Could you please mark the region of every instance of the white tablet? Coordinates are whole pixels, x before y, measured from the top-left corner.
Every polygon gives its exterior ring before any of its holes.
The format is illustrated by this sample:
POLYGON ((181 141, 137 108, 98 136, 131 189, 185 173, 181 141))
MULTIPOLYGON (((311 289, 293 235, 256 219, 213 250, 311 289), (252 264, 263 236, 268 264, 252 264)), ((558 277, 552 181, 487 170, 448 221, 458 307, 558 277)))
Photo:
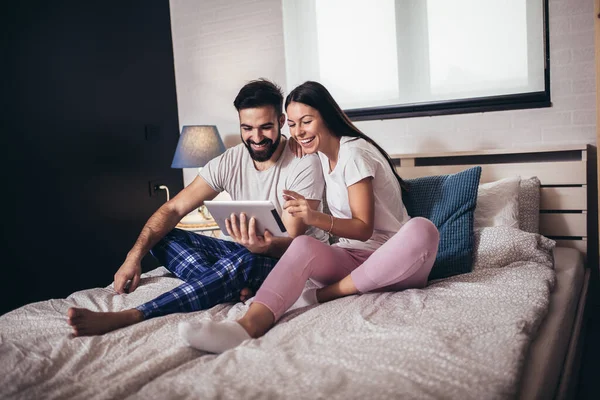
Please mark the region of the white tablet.
POLYGON ((274 236, 279 237, 287 237, 289 236, 283 223, 274 205, 269 201, 216 201, 205 201, 204 204, 210 213, 224 235, 228 235, 226 227, 225 221, 233 212, 238 218, 242 212, 246 214, 248 220, 253 216, 256 221, 256 231, 257 235, 262 235, 266 229, 274 236))

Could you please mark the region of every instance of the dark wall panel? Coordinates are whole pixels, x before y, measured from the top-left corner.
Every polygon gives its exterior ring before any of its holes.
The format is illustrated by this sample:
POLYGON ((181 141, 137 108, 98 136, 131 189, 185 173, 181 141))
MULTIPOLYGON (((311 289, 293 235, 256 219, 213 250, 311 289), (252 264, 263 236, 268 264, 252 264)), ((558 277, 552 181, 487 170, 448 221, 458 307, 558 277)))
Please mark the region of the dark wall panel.
MULTIPOLYGON (((168 0, 114 2, 42 1, 2 6, 4 36, 2 45, 4 80, 2 93, 3 191, 6 207, 2 238, 2 258, 0 282, 0 314, 28 302, 66 296, 75 290, 108 285, 147 219, 166 200, 164 191, 150 197, 147 182, 158 179, 168 185, 173 196, 183 187, 181 170, 169 168, 179 136, 169 8, 168 0)), ((150 256, 143 262, 146 270, 157 265, 150 256)))

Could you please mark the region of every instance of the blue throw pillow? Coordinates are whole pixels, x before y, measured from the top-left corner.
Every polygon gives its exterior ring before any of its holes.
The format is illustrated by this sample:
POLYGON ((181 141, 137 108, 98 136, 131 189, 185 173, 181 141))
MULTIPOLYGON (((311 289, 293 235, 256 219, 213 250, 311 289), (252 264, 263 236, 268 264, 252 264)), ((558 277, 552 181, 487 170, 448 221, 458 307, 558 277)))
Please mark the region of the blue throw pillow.
POLYGON ((429 280, 444 278, 472 271, 472 264, 474 240, 473 229, 474 213, 482 167, 476 166, 455 174, 425 177, 405 180, 407 184, 408 190, 403 192, 403 200, 408 213, 412 217, 423 217, 433 221, 440 233, 440 241, 436 259, 429 276, 429 280))

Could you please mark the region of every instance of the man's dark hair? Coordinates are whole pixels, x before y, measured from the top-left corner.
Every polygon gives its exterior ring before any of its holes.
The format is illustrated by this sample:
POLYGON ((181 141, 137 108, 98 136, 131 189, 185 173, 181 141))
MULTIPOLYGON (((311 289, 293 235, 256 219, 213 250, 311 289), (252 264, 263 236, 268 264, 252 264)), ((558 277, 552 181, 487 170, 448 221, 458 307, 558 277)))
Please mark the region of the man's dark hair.
POLYGON ((283 112, 283 94, 281 88, 274 83, 261 77, 260 79, 251 81, 241 88, 233 103, 238 112, 243 109, 267 106, 272 106, 280 116, 283 112))

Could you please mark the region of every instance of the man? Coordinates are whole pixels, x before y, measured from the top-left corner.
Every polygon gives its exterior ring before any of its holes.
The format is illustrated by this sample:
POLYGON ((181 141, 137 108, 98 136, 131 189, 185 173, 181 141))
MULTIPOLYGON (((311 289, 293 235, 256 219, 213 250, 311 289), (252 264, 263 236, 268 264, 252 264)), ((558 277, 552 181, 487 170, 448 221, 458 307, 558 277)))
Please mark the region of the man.
POLYGON ((234 102, 239 115, 242 143, 209 162, 194 181, 171 200, 163 205, 150 217, 126 259, 115 275, 114 287, 118 293, 133 292, 140 284, 141 260, 148 251, 176 276, 185 282, 180 286, 136 308, 117 312, 97 312, 80 308, 69 308, 68 320, 75 336, 103 334, 150 318, 177 312, 189 312, 204 309, 248 295, 248 291, 241 293, 242 289, 256 290, 295 237, 306 233, 326 243, 327 233, 312 227, 308 228, 299 218, 294 218, 283 210, 283 189, 293 190, 310 199, 311 208, 320 209, 325 184, 318 156, 297 158, 287 145, 287 139, 280 133, 286 118, 282 110, 283 96, 279 87, 265 79, 248 82, 239 92, 234 102), (274 237, 267 232, 255 233, 255 220, 247 220, 244 214, 231 217, 227 224, 228 232, 234 241, 228 241, 200 235, 174 228, 183 216, 202 205, 204 201, 212 199, 221 191, 227 191, 234 200, 270 200, 278 210, 289 234, 289 238, 274 237))

